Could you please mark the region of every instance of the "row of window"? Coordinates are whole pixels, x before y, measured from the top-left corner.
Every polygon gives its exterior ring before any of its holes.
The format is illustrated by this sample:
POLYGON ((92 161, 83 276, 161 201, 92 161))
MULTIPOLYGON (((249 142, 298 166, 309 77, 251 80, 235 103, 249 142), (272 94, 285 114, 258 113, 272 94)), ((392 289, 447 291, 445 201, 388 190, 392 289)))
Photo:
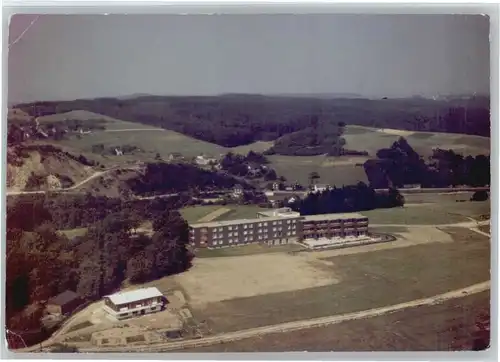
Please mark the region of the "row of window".
MULTIPOLYGON (((255 240, 253 236, 247 236, 245 237, 240 239, 236 238, 230 238, 226 241, 230 244, 241 242, 250 242, 254 240, 255 240)), ((270 234, 274 238, 294 236, 296 232, 290 231, 286 232, 280 233, 279 232, 273 233, 270 234)), ((264 234, 256 236, 258 240, 266 240, 269 238, 269 233, 264 234)), ((223 245, 224 241, 222 240, 212 240, 212 245, 223 245)))

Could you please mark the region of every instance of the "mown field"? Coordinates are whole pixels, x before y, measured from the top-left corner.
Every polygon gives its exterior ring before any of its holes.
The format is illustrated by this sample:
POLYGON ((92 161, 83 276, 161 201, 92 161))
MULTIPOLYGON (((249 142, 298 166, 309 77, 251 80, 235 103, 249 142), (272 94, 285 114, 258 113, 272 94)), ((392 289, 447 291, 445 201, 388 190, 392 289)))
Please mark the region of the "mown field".
POLYGON ((181 209, 180 212, 184 219, 189 223, 193 223, 197 222, 204 217, 221 208, 231 209, 229 211, 211 221, 220 221, 240 219, 257 218, 257 212, 262 211, 266 211, 270 210, 253 205, 205 205, 203 206, 192 206, 181 209))
MULTIPOLYGON (((209 303, 204 307, 197 307, 192 309, 198 319, 207 321, 214 332, 225 332, 297 320, 364 310, 398 303, 435 295, 481 282, 489 280, 490 245, 489 238, 463 228, 448 228, 443 229, 453 237, 453 242, 436 243, 332 257, 325 260, 317 266, 328 271, 340 279, 340 283, 288 292, 275 293, 209 303)), ((298 255, 289 257, 302 257, 298 255)), ((238 273, 233 271, 227 273, 238 273)))
POLYGON ((488 291, 448 301, 441 304, 408 309, 391 314, 321 327, 307 329, 298 331, 269 334, 262 338, 258 337, 227 343, 198 348, 181 350, 179 352, 205 353, 212 352, 277 352, 300 351, 319 352, 346 351, 448 351, 469 349, 472 341, 471 335, 477 320, 490 309, 490 293, 488 291))
POLYGON ((375 156, 377 150, 389 146, 401 136, 405 137, 411 146, 420 154, 425 157, 431 155, 433 147, 439 147, 443 149, 452 149, 456 152, 465 154, 466 155, 489 154, 490 150, 490 139, 485 137, 467 135, 444 133, 414 132, 394 130, 381 130, 373 128, 360 126, 348 126, 346 134, 344 135, 349 149, 362 150, 369 152, 371 156, 375 156))
POLYGON ((379 209, 367 211, 363 211, 362 214, 368 217, 371 224, 422 224, 426 225, 441 224, 447 224, 471 221, 468 217, 474 218, 490 212, 490 201, 482 202, 463 202, 459 203, 453 202, 443 202, 432 204, 426 204, 411 206, 406 206, 401 208, 379 209))
MULTIPOLYGON (((41 118, 43 122, 62 120, 68 118, 84 120, 89 119, 106 119, 106 131, 99 131, 55 143, 69 146, 86 153, 92 153, 92 145, 103 144, 108 148, 121 147, 125 145, 138 147, 132 154, 121 156, 108 155, 106 161, 120 163, 136 161, 153 161, 158 153, 165 160, 172 152, 179 152, 188 157, 204 154, 214 156, 229 152, 246 153, 251 150, 263 152, 273 145, 272 141, 259 141, 252 144, 233 148, 227 148, 193 138, 174 131, 166 130, 138 123, 128 122, 84 111, 74 111, 67 114, 54 115, 41 118)), ((451 148, 458 152, 475 155, 489 153, 490 143, 488 138, 476 136, 454 134, 413 132, 393 130, 379 130, 367 127, 347 125, 345 137, 349 149, 368 151, 374 158, 378 149, 388 147, 402 135, 406 137, 411 145, 424 156, 431 155, 433 147, 451 148)), ((290 181, 297 181, 302 184, 308 184, 308 177, 311 172, 318 172, 321 177, 319 182, 339 186, 357 183, 361 181, 368 182, 362 164, 367 157, 335 158, 321 156, 301 157, 276 155, 269 157, 272 167, 276 169, 277 173, 290 181)))

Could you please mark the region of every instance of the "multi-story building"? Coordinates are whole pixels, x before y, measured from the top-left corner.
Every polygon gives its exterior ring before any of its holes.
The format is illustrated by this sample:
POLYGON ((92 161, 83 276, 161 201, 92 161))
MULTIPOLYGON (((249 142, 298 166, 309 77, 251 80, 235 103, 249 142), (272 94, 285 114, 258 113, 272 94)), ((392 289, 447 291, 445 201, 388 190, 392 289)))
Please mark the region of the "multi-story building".
POLYGON ((247 219, 191 224, 190 227, 190 244, 196 247, 204 247, 213 248, 253 243, 264 243, 270 245, 278 245, 298 241, 300 232, 300 214, 293 212, 289 209, 279 209, 268 212, 258 213, 258 217, 254 219, 247 219))
POLYGON ((328 239, 339 238, 359 237, 368 235, 368 218, 358 213, 350 213, 346 214, 328 214, 305 216, 302 221, 302 232, 300 236, 300 240, 311 239, 320 239, 324 238, 328 239))
POLYGON ((287 207, 279 209, 257 212, 257 218, 190 224, 190 242, 192 246, 199 247, 216 248, 253 243, 264 243, 270 245, 276 245, 307 240, 357 238, 368 235, 368 218, 360 214, 355 213, 345 214, 328 214, 308 216, 303 216, 287 207))
POLYGON ((110 295, 104 297, 104 310, 111 315, 118 319, 123 319, 135 316, 143 315, 147 313, 151 313, 159 311, 164 307, 164 296, 156 287, 151 287, 122 292, 121 292, 110 295))

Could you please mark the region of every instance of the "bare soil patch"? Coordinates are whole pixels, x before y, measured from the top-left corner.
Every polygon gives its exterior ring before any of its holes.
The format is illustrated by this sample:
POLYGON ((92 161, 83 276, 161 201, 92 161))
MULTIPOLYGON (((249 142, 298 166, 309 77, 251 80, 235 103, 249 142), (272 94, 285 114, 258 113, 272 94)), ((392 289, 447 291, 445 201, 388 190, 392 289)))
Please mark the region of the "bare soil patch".
POLYGON ((313 266, 306 260, 286 254, 274 253, 276 254, 264 254, 241 257, 233 257, 210 259, 195 259, 193 266, 190 270, 174 277, 176 281, 181 284, 190 297, 191 305, 201 305, 220 301, 261 295, 265 294, 299 290, 306 288, 322 286, 337 283, 338 280, 332 272, 326 272, 313 266))
MULTIPOLYGON (((321 259, 316 259, 316 268, 326 275, 329 271, 339 282, 316 287, 308 286, 289 291, 269 290, 267 295, 260 288, 261 295, 224 300, 203 305, 194 305, 192 311, 198 320, 207 320, 210 327, 214 332, 226 332, 292 321, 365 310, 427 297, 472 285, 489 280, 490 245, 487 237, 464 228, 452 228, 444 230, 450 235, 439 232, 431 231, 420 236, 424 243, 399 248, 341 255, 342 250, 335 256, 327 256, 325 252, 299 253, 292 257, 301 261, 295 266, 311 262, 310 258, 321 255, 321 259), (447 242, 432 242, 435 234, 447 242)), ((238 291, 242 289, 241 284, 235 285, 227 284, 229 291, 238 291)), ((235 274, 232 269, 224 268, 227 274, 235 274)), ((273 274, 268 274, 267 278, 272 280, 273 274)), ((210 286, 222 284, 212 282, 210 286)), ((200 288, 197 292, 206 292, 200 288)))

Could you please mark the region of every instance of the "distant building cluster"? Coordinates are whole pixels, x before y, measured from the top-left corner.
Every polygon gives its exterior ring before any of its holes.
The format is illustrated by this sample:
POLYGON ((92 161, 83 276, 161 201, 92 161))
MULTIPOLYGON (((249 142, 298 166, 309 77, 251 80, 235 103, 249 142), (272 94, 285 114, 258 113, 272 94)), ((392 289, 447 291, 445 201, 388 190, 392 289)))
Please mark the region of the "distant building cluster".
POLYGON ((303 241, 311 239, 315 240, 326 239, 330 240, 365 237, 368 235, 368 218, 360 214, 355 213, 347 214, 328 214, 308 216, 303 216, 287 207, 258 213, 256 219, 242 219, 236 220, 189 224, 190 234, 190 243, 195 247, 218 248, 253 243, 263 243, 269 245, 277 245, 303 241))

